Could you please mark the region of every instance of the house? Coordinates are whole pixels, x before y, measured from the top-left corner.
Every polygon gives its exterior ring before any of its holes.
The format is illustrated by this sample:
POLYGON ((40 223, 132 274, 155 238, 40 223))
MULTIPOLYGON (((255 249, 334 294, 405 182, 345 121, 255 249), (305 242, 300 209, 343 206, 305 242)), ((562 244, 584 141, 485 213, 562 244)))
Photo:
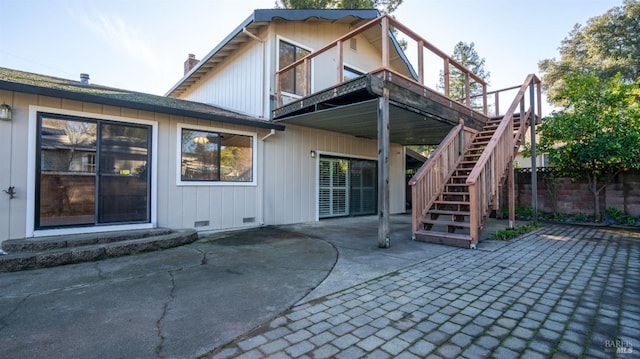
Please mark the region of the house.
POLYGON ((255 11, 199 62, 192 54, 185 63, 185 75, 162 97, 88 84, 87 79, 72 81, 0 68, 0 101, 10 105, 14 119, 0 123, 0 185, 15 187, 15 198, 0 200, 0 240, 49 235, 151 227, 194 228, 205 231, 305 222, 346 215, 378 214, 379 220, 378 246, 389 246, 389 215, 406 211, 406 145, 443 143, 431 158, 429 168, 423 167, 411 181, 415 238, 429 240, 428 231, 445 223, 446 232, 432 236, 433 241, 473 247, 485 216, 513 154, 514 125, 536 116, 533 101, 526 113, 514 114, 529 87, 540 83, 530 75, 507 113, 495 120, 488 113, 486 83, 399 22, 374 10, 255 10, 255 11), (462 158, 478 137, 490 138, 486 131, 503 133, 479 167, 478 185, 463 193, 464 200, 451 201, 448 180, 459 173, 472 171, 455 169, 458 165, 476 163, 485 147, 476 147, 472 162, 462 158), (472 109, 470 95, 458 102, 448 97, 449 70, 462 72, 468 82, 479 82, 485 89, 482 112, 472 109), (425 87, 423 54, 427 51, 442 59, 446 69, 444 93, 425 87), (412 65, 391 29, 402 32, 418 45, 417 66, 412 65), (439 207, 438 202, 457 202, 457 210, 439 207), (469 228, 469 234, 450 235, 456 228, 469 228), (440 216, 451 217, 451 222, 443 222, 440 216))

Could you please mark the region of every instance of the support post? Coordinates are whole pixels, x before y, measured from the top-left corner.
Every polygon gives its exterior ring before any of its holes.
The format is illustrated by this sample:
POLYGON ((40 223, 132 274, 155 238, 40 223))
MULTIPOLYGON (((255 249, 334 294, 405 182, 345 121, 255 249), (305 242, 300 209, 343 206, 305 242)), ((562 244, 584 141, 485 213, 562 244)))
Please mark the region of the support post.
POLYGON ((336 46, 337 52, 336 61, 337 79, 337 84, 342 84, 344 79, 343 70, 344 70, 344 66, 343 62, 344 60, 343 49, 343 42, 341 41, 337 41, 336 46))
POLYGON ((444 67, 443 71, 444 81, 443 79, 444 85, 444 94, 446 97, 450 97, 450 65, 449 58, 447 57, 445 58, 444 59, 444 67))
POLYGON ((535 225, 538 221, 537 187, 537 179, 536 156, 537 158, 536 149, 536 132, 535 134, 536 119, 535 94, 536 96, 534 80, 533 82, 532 80, 529 86, 530 95, 531 117, 531 164, 531 184, 532 192, 531 196, 532 206, 532 216, 533 222, 535 225))
POLYGON ((390 146, 389 91, 387 88, 383 88, 383 96, 379 98, 378 105, 378 199, 378 248, 390 248, 390 243, 389 215, 390 209, 390 202, 389 183, 390 171, 389 160, 390 146))
POLYGON ((419 39, 418 44, 418 61, 417 59, 418 65, 418 71, 419 83, 424 86, 424 41, 419 39))
POLYGON ((515 175, 514 171, 513 160, 508 164, 508 193, 509 227, 511 229, 515 228, 515 175))
POLYGON ((382 35, 381 37, 382 41, 381 45, 382 49, 382 67, 386 69, 390 68, 389 37, 388 33, 389 31, 389 19, 387 14, 381 20, 382 35))

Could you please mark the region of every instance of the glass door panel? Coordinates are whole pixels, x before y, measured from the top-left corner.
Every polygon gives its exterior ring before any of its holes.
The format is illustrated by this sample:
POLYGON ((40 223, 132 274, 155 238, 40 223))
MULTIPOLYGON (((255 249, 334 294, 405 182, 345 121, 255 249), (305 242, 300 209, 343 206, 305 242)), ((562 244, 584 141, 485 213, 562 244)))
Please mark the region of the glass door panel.
POLYGON ((150 157, 151 132, 149 126, 115 123, 97 120, 51 114, 39 113, 38 122, 37 169, 35 229, 80 226, 87 226, 109 223, 137 223, 150 221, 150 178, 148 166, 150 157))
POLYGON ((39 178, 36 202, 36 228, 76 225, 90 225, 95 223, 96 153, 96 124, 92 122, 80 121, 73 121, 61 119, 42 117, 40 123, 39 150, 38 154, 39 178))
POLYGON ((319 218, 349 215, 349 179, 348 174, 349 168, 349 161, 345 159, 329 158, 321 158, 319 162, 320 169, 319 186, 319 218))
POLYGON ((149 218, 149 180, 148 175, 150 132, 148 127, 108 123, 102 123, 100 127, 99 168, 99 200, 98 223, 127 222, 147 222, 149 218))
POLYGON ((349 168, 350 172, 350 215, 357 215, 375 214, 377 207, 377 164, 375 161, 361 160, 355 160, 351 159, 349 168))

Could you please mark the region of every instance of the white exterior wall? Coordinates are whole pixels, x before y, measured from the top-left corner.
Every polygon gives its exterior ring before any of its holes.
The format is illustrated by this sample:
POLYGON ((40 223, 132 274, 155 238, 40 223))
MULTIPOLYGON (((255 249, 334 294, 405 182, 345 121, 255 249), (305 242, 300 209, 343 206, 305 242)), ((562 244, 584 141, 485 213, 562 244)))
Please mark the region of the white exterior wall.
POLYGON ((0 121, 0 190, 15 185, 16 197, 10 200, 8 195, 0 191, 0 241, 50 234, 79 233, 100 230, 111 230, 133 228, 142 225, 86 227, 66 230, 33 231, 33 219, 35 208, 35 198, 29 194, 29 178, 35 182, 35 162, 28 158, 35 156, 35 134, 33 116, 36 110, 93 118, 100 118, 128 122, 143 121, 154 125, 158 134, 152 138, 157 158, 152 170, 156 178, 151 187, 156 194, 152 201, 152 223, 141 227, 193 228, 196 221, 209 221, 211 225, 197 228, 202 231, 249 227, 258 226, 262 220, 262 174, 261 155, 263 151, 261 139, 269 130, 213 122, 163 114, 35 95, 0 90, 0 103, 4 102, 13 108, 13 118, 11 122, 0 121), (255 185, 222 185, 180 186, 176 184, 178 155, 177 134, 178 123, 209 127, 213 130, 232 130, 257 134, 257 161, 254 165, 254 175, 258 177, 255 185), (246 218, 255 218, 255 222, 242 222, 246 218))
MULTIPOLYGON (((260 141, 259 161, 265 165, 260 170, 265 182, 259 182, 258 187, 264 185, 264 203, 258 203, 259 211, 264 211, 262 222, 266 224, 288 224, 318 220, 318 160, 320 155, 324 154, 348 158, 360 158, 377 160, 377 141, 357 138, 347 135, 299 126, 285 124, 286 130, 268 138, 264 143, 260 141), (312 149, 319 155, 315 158, 309 157, 312 149)), ((265 118, 270 118, 276 89, 275 76, 278 66, 278 48, 280 39, 313 51, 321 47, 352 30, 348 25, 316 21, 300 22, 274 21, 264 33, 258 35, 265 42, 252 41, 238 53, 229 58, 225 64, 202 79, 197 85, 180 97, 184 99, 199 101, 265 118), (264 104, 262 112, 255 110, 264 104), (263 89, 262 94, 257 93, 259 88, 263 89)), ((392 214, 405 212, 405 200, 404 149, 399 145, 392 144, 390 162, 391 206, 392 214)), ((357 50, 350 49, 348 41, 344 44, 343 55, 344 64, 364 73, 381 67, 381 54, 360 34, 357 38, 357 50)), ((317 91, 336 84, 336 50, 334 49, 313 62, 312 91, 317 91)), ((183 189, 184 195, 177 197, 174 202, 198 198, 202 201, 203 197, 189 189, 183 189)), ((247 200, 247 207, 253 204, 247 200)))
POLYGON ((227 59, 223 65, 217 67, 200 80, 199 85, 191 87, 179 98, 187 100, 211 104, 221 108, 257 117, 269 116, 268 103, 264 102, 262 90, 265 86, 264 77, 264 56, 263 44, 257 41, 251 41, 242 49, 227 59))
POLYGON ((15 186, 16 195, 14 199, 10 199, 4 192, 0 192, 0 242, 9 238, 18 238, 24 231, 26 224, 26 218, 24 214, 26 210, 26 177, 27 147, 27 117, 19 107, 19 104, 26 103, 26 99, 16 95, 12 92, 0 90, 0 103, 7 103, 13 110, 13 118, 12 122, 0 121, 0 190, 7 190, 9 186, 15 186))
MULTIPOLYGON (((265 201, 264 216, 266 224, 283 224, 305 222, 318 220, 318 160, 322 154, 348 158, 356 158, 377 160, 377 141, 363 139, 341 134, 288 124, 286 131, 277 133, 265 142, 265 201), (311 150, 316 151, 316 158, 311 158, 310 154, 311 150)), ((390 155, 390 196, 392 213, 401 213, 405 211, 405 196, 404 153, 402 146, 392 144, 390 155)))
MULTIPOLYGON (((272 30, 268 46, 271 59, 278 58, 278 40, 280 39, 308 49, 314 51, 344 35, 354 29, 345 24, 332 24, 324 22, 308 22, 276 22, 271 26, 272 30)), ((356 36, 357 50, 350 49, 348 41, 343 44, 343 64, 365 73, 381 67, 381 54, 362 36, 356 36)), ((337 49, 334 48, 312 60, 312 83, 311 92, 317 92, 337 84, 337 49)), ((274 60, 271 69, 271 88, 275 95, 275 73, 278 67, 277 60, 274 60)))

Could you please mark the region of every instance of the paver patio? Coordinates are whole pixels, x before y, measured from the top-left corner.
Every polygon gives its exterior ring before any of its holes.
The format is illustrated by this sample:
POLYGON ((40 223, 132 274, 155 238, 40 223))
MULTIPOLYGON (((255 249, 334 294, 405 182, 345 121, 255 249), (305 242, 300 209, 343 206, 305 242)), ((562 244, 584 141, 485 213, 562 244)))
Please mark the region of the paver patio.
POLYGON ((547 225, 541 229, 500 246, 488 245, 478 250, 456 249, 384 276, 296 306, 286 313, 211 353, 212 358, 269 358, 292 357, 325 358, 329 357, 410 358, 436 357, 451 358, 514 358, 637 357, 640 352, 640 232, 598 227, 580 227, 557 225, 547 225))

